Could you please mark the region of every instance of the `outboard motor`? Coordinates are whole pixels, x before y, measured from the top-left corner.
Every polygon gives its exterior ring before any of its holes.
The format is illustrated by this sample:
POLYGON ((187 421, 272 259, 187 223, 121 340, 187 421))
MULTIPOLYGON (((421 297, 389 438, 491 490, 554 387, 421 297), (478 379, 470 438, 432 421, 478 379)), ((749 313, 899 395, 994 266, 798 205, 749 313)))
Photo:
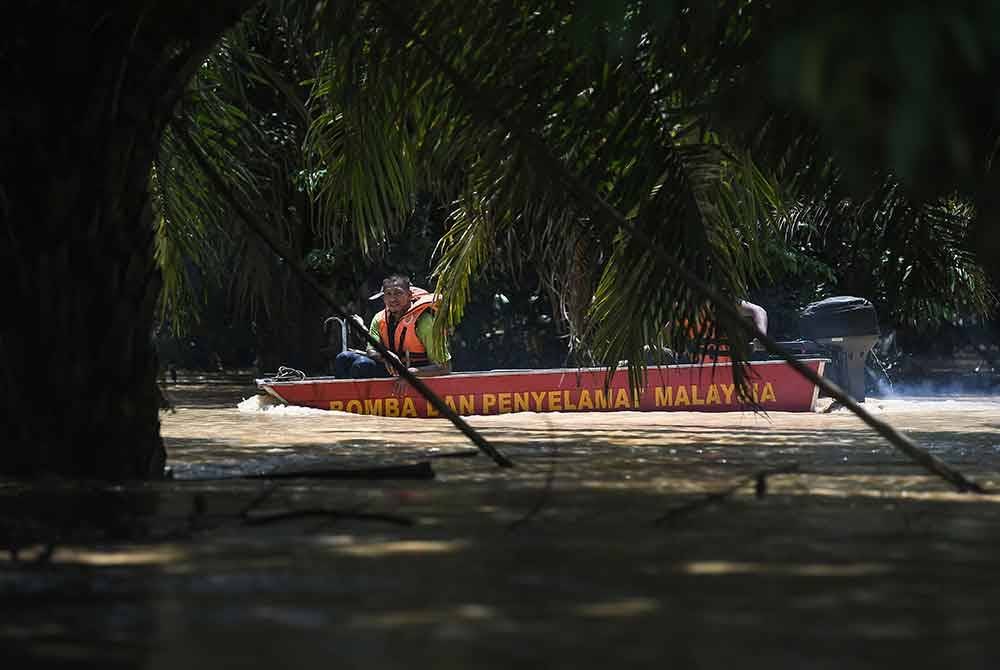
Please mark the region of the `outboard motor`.
POLYGON ((867 299, 849 296, 836 296, 807 305, 800 315, 799 321, 802 338, 813 341, 829 354, 831 361, 827 375, 858 402, 865 402, 865 359, 879 337, 878 323, 874 307, 867 299))

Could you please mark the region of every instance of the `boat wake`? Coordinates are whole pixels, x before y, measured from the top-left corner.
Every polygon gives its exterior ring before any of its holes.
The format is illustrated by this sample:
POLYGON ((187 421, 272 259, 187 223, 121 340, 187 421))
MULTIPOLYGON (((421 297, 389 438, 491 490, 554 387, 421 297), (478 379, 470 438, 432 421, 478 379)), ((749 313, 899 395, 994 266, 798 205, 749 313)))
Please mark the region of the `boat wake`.
MULTIPOLYGON (((897 414, 935 412, 954 412, 958 413, 982 411, 991 412, 1000 412, 1000 396, 916 396, 892 395, 884 397, 875 397, 869 396, 863 404, 864 408, 871 414, 897 414)), ((818 413, 831 413, 831 405, 833 405, 832 413, 850 413, 850 410, 829 398, 820 398, 814 411, 818 413)))
POLYGON ((240 413, 256 413, 267 412, 268 414, 288 416, 315 415, 329 415, 330 411, 320 409, 298 406, 284 405, 274 398, 264 394, 258 394, 245 399, 236 405, 240 413))

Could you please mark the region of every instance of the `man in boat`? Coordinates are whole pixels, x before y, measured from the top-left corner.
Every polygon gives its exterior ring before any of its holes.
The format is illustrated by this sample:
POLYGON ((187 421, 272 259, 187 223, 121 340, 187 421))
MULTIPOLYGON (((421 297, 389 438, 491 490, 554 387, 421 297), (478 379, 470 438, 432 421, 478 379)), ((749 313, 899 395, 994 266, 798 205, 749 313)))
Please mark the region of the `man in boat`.
MULTIPOLYGON (((741 314, 753 324, 755 331, 763 334, 767 334, 768 320, 766 310, 762 307, 745 300, 740 300, 737 306, 741 314)), ((757 339, 755 335, 753 340, 757 339)))
MULTIPOLYGON (((736 305, 737 309, 744 318, 749 321, 753 328, 754 336, 746 338, 754 348, 757 341, 756 333, 767 334, 767 314, 763 307, 745 300, 739 300, 736 305)), ((707 347, 702 358, 702 362, 730 362, 729 349, 729 344, 726 339, 712 335, 707 342, 707 347)))
MULTIPOLYGON (((405 365, 416 376, 424 377, 445 375, 451 373, 451 362, 446 340, 439 343, 432 326, 438 297, 411 285, 409 278, 395 273, 383 280, 382 291, 371 298, 383 300, 384 308, 373 317, 369 331, 371 337, 379 340, 394 357, 405 365), (435 358, 435 352, 441 351, 440 358, 435 358)), ((370 344, 364 352, 350 349, 339 354, 334 363, 335 375, 339 378, 383 378, 397 375, 396 371, 370 344)))
MULTIPOLYGON (((728 343, 723 339, 709 335, 706 350, 697 355, 693 352, 679 356, 670 349, 662 345, 646 346, 646 365, 675 362, 730 362, 728 343)), ((753 326, 755 333, 766 334, 768 325, 767 312, 763 307, 745 300, 739 300, 736 306, 741 315, 749 321, 753 326)), ((698 331, 698 326, 693 326, 689 328, 690 337, 694 338, 698 331)), ((669 328, 670 321, 662 328, 665 334, 669 328)), ((752 346, 756 341, 757 337, 750 338, 752 346)))

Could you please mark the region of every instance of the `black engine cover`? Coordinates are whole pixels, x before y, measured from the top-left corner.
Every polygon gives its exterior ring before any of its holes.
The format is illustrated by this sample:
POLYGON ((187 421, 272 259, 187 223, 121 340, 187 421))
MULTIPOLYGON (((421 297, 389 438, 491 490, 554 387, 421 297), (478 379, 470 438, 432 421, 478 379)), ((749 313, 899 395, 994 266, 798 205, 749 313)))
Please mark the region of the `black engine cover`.
POLYGON ((874 306, 866 299, 849 296, 836 296, 807 305, 800 315, 800 329, 802 338, 815 340, 836 337, 867 336, 879 336, 879 329, 874 306))

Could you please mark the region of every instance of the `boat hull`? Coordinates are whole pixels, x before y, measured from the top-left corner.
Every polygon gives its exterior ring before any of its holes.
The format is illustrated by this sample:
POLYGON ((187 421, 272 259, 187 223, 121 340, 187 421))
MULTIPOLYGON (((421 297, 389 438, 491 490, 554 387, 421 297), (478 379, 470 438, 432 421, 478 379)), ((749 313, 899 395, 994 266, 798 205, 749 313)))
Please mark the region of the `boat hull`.
MULTIPOLYGON (((617 370, 606 387, 607 375, 604 369, 509 370, 460 373, 422 380, 460 415, 490 415, 521 412, 674 411, 726 412, 752 410, 754 405, 741 399, 733 381, 732 366, 726 362, 714 365, 677 365, 648 368, 645 386, 635 394, 629 391, 627 371, 617 370)), ((361 414, 400 417, 436 417, 440 415, 430 403, 409 387, 400 395, 394 394, 395 379, 344 380, 326 377, 295 380, 257 379, 258 388, 285 404, 361 414)), ((754 401, 765 411, 809 412, 814 410, 818 389, 784 361, 762 361, 749 364, 749 384, 754 401)), ((826 359, 802 359, 802 363, 822 376, 826 359)))

